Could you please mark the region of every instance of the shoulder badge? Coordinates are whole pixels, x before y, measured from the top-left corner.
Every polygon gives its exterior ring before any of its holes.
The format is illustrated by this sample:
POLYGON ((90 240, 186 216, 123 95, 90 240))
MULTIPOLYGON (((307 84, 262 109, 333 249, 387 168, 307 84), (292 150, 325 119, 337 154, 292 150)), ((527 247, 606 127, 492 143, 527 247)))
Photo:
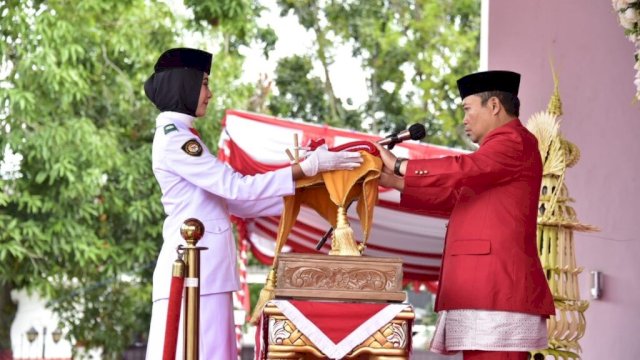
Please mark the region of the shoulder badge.
POLYGON ((173 124, 169 124, 164 126, 164 133, 165 135, 169 133, 174 131, 178 131, 177 127, 173 124))
POLYGON ((202 147, 199 142, 194 139, 190 139, 182 146, 182 150, 186 152, 188 155, 193 156, 200 156, 202 153, 202 147))

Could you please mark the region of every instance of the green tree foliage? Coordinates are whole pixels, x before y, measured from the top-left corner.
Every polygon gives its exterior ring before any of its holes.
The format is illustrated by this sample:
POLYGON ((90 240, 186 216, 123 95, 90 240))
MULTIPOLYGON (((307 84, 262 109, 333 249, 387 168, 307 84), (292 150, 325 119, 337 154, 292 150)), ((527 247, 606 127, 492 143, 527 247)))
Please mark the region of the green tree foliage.
MULTIPOLYGON (((338 106, 332 105, 332 118, 338 118, 335 124, 358 129, 356 118, 370 125, 370 132, 385 132, 396 131, 416 122, 425 124, 427 132, 426 142, 451 146, 466 146, 467 142, 460 125, 463 115, 459 105, 455 79, 478 69, 479 53, 480 0, 360 0, 348 1, 278 0, 282 15, 293 13, 305 29, 313 31, 316 37, 314 59, 318 60, 324 69, 326 79, 330 79, 328 69, 332 62, 331 54, 339 45, 347 43, 353 47, 353 55, 362 60, 363 69, 367 75, 369 100, 359 109, 357 115, 340 112, 338 106)), ((325 82, 325 97, 330 105, 336 103, 331 83, 325 82)), ((314 102, 315 90, 306 96, 298 94, 299 102, 314 102)), ((294 112, 287 113, 284 107, 271 108, 283 116, 295 116, 294 112)), ((272 100, 277 103, 285 101, 280 94, 272 100)))
POLYGON ((225 110, 235 108, 243 109, 249 107, 249 103, 255 89, 255 85, 239 82, 243 71, 244 57, 239 50, 242 46, 258 44, 267 58, 275 46, 277 39, 275 32, 269 27, 262 27, 257 25, 256 20, 264 9, 257 1, 243 0, 184 0, 185 5, 193 12, 193 19, 187 19, 186 28, 197 33, 206 33, 212 40, 208 43, 202 44, 206 49, 214 53, 210 77, 210 87, 213 94, 213 100, 209 104, 206 118, 198 120, 197 124, 198 128, 210 150, 215 153, 217 149, 217 140, 221 130, 220 119, 223 119, 225 110))
POLYGON ((275 73, 275 83, 279 91, 278 95, 271 98, 267 109, 273 114, 298 119, 309 122, 356 129, 360 129, 360 116, 357 111, 348 110, 344 108, 342 101, 326 91, 327 87, 326 83, 319 77, 310 75, 313 68, 311 57, 296 55, 279 60, 275 73))
POLYGON ((11 163, 8 155, 15 153, 22 157, 15 172, 2 172, 0 187, 0 312, 0 349, 9 347, 9 326, 16 311, 8 296, 12 289, 27 288, 50 300, 50 306, 59 316, 69 339, 88 348, 102 348, 104 358, 120 358, 123 349, 148 330, 152 272, 162 240, 161 231, 164 218, 159 189, 151 171, 151 144, 157 111, 144 95, 143 85, 160 53, 170 47, 184 46, 179 38, 203 38, 201 47, 214 53, 210 85, 214 94, 207 116, 196 123, 210 149, 215 152, 224 109, 245 107, 253 91, 253 86, 239 82, 244 60, 237 49, 244 44, 260 41, 267 55, 276 40, 273 30, 260 28, 250 20, 261 8, 251 1, 186 1, 194 15, 178 19, 166 4, 149 0, 0 1, 0 165, 6 170, 11 163))
MULTIPOLYGON (((333 61, 331 54, 331 45, 328 37, 328 31, 321 23, 322 10, 318 2, 314 0, 278 0, 281 10, 281 15, 285 15, 291 12, 295 14, 298 18, 300 23, 305 29, 310 30, 315 34, 315 59, 319 60, 324 73, 323 90, 325 94, 322 98, 322 101, 327 103, 329 113, 322 116, 322 122, 337 126, 344 126, 345 122, 346 114, 344 109, 335 95, 329 72, 329 67, 333 61)), ((296 65, 300 60, 295 58, 290 61, 286 59, 279 62, 279 70, 293 76, 286 79, 277 79, 278 88, 284 87, 289 89, 296 86, 289 80, 297 78, 304 79, 309 77, 308 73, 311 69, 311 66, 307 69, 296 65)), ((315 97, 319 94, 314 93, 307 94, 307 101, 320 101, 315 97)), ((299 93, 297 98, 303 103, 307 102, 302 98, 303 93, 299 93)), ((318 78, 306 79, 312 81, 322 80, 318 78)), ((280 97, 287 97, 287 90, 280 97)), ((285 116, 294 115, 284 113, 285 116)), ((313 88, 321 88, 317 86, 313 88)))
POLYGON ((260 42, 263 46, 263 54, 268 57, 270 51, 274 48, 277 38, 274 31, 269 27, 261 27, 256 24, 255 20, 265 8, 256 1, 248 0, 184 0, 185 5, 193 11, 194 17, 194 22, 190 25, 197 30, 202 30, 207 31, 213 29, 217 31, 222 36, 224 48, 224 53, 236 53, 241 45, 248 46, 254 41, 260 42))
MULTIPOLYGON (((155 111, 143 94, 142 85, 160 51, 174 42, 172 14, 166 5, 142 0, 120 1, 0 1, 0 55, 4 72, 0 81, 0 160, 6 165, 6 148, 23 157, 17 172, 3 175, 0 185, 0 281, 6 292, 15 288, 28 288, 51 300, 51 307, 60 314, 63 327, 71 340, 82 342, 87 347, 103 347, 106 358, 118 358, 123 348, 131 344, 135 335, 147 331, 150 305, 150 276, 161 239, 163 212, 159 200, 159 191, 150 169, 150 157, 155 111)), ((8 329, 13 313, 4 311, 0 325, 0 342, 3 348, 9 345, 8 329)))
POLYGON ((324 85, 322 79, 309 75, 313 67, 310 57, 298 56, 293 56, 279 61, 275 73, 276 85, 280 91, 280 96, 273 98, 269 105, 269 110, 275 114, 286 114, 291 117, 317 123, 331 123, 331 111, 325 98, 324 85))

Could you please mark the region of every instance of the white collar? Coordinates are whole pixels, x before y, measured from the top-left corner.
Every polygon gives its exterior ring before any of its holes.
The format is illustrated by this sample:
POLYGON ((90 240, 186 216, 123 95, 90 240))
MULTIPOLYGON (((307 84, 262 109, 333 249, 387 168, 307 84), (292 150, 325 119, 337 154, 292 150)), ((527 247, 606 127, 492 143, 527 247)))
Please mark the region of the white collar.
POLYGON ((188 128, 192 128, 195 117, 182 113, 170 111, 166 111, 160 113, 156 119, 156 127, 160 127, 168 124, 173 123, 177 125, 182 125, 188 128))

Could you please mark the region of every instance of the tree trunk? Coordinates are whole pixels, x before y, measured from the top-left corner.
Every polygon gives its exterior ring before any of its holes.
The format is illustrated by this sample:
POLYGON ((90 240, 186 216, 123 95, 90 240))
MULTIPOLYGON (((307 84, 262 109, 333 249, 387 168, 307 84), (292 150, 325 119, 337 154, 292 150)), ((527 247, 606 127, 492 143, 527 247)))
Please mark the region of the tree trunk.
POLYGON ((343 125, 344 118, 344 114, 341 113, 341 109, 337 105, 337 101, 331 81, 328 66, 329 68, 329 60, 327 59, 326 50, 327 41, 324 29, 320 26, 318 18, 320 11, 315 3, 312 4, 312 9, 316 18, 313 28, 315 33, 318 46, 317 51, 317 55, 322 65, 325 76, 325 88, 329 101, 332 118, 330 123, 343 125))
POLYGON ((11 298, 11 292, 13 288, 12 284, 8 283, 1 283, 0 286, 0 360, 4 359, 5 353, 7 350, 11 353, 11 342, 10 335, 11 325, 15 317, 17 309, 17 304, 14 303, 11 298))

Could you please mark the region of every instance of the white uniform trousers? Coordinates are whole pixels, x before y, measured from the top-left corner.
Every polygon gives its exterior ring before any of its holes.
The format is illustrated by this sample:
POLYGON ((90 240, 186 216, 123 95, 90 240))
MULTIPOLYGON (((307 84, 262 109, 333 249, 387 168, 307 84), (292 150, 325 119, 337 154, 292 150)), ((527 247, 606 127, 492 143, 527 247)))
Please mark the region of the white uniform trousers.
MULTIPOLYGON (((200 325, 199 348, 199 360, 238 360, 233 311, 232 292, 225 292, 200 296, 200 325)), ((146 353, 146 360, 163 360, 164 340, 168 307, 168 299, 159 299, 153 303, 148 343, 146 353)), ((183 360, 183 330, 184 302, 183 300, 176 354, 176 360, 183 360)))

